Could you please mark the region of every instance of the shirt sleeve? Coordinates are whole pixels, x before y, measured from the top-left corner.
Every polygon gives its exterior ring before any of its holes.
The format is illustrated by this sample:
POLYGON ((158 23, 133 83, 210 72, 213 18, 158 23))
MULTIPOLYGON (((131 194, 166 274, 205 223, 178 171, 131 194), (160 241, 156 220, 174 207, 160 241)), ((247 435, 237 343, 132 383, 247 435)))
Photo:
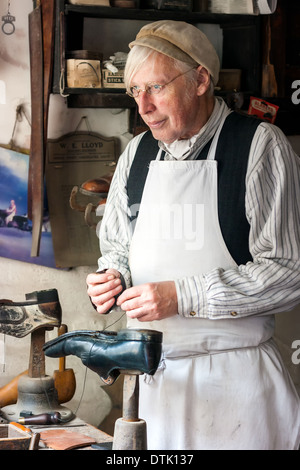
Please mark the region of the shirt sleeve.
POLYGON ((109 268, 113 268, 119 271, 123 277, 124 282, 127 288, 131 285, 131 278, 128 264, 129 250, 133 231, 130 219, 130 211, 128 206, 127 185, 127 181, 131 165, 133 160, 139 143, 144 134, 140 134, 129 142, 125 150, 120 157, 111 183, 107 201, 105 206, 104 215, 97 228, 97 233, 99 237, 101 256, 98 261, 99 270, 109 268))
POLYGON ((246 181, 246 195, 245 199, 246 215, 250 225, 249 248, 254 261, 226 270, 217 267, 213 270, 204 274, 176 280, 179 314, 183 316, 193 316, 213 319, 236 318, 254 315, 270 314, 293 309, 300 301, 300 160, 279 128, 263 122, 258 127, 251 146, 246 181))

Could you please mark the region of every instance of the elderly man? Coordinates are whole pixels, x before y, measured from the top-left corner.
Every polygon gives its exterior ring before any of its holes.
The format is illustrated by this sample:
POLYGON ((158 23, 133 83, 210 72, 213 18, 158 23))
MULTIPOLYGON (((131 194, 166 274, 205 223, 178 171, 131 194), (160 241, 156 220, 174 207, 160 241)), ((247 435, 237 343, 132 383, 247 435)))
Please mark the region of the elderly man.
POLYGON ((274 327, 274 314, 292 309, 300 300, 300 168, 299 161, 282 132, 275 126, 230 111, 222 99, 214 97, 213 90, 218 80, 219 62, 216 52, 204 34, 194 26, 177 21, 160 21, 144 26, 131 44, 125 74, 127 91, 136 101, 140 115, 150 130, 132 139, 120 159, 113 179, 100 232, 101 255, 98 273, 87 276, 88 293, 99 314, 108 313, 116 303, 127 314, 128 328, 147 328, 163 331, 163 354, 160 367, 152 378, 146 374, 140 379, 140 416, 147 421, 149 449, 296 449, 299 445, 299 398, 272 338, 274 327))

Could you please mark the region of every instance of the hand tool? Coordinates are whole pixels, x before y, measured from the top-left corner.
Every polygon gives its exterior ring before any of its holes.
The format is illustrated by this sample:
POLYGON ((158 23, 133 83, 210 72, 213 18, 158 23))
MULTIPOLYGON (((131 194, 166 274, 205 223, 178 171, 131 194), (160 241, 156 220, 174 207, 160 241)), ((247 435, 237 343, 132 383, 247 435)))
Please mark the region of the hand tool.
POLYGON ((54 412, 50 413, 44 413, 36 415, 33 414, 25 417, 20 417, 18 421, 18 423, 25 425, 42 425, 57 424, 61 422, 61 414, 58 412, 54 412))

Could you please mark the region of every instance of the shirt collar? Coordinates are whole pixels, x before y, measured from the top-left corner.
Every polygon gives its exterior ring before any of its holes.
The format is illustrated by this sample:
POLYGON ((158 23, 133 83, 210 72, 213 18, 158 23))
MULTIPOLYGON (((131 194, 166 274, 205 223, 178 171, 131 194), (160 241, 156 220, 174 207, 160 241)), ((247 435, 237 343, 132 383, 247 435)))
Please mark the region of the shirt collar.
POLYGON ((170 144, 166 144, 162 142, 159 142, 159 147, 166 152, 165 159, 171 159, 182 160, 193 157, 196 151, 198 153, 214 135, 219 125, 224 113, 229 114, 230 110, 222 98, 218 97, 215 97, 215 102, 213 111, 210 117, 204 126, 200 130, 200 131, 189 139, 176 141, 170 144))

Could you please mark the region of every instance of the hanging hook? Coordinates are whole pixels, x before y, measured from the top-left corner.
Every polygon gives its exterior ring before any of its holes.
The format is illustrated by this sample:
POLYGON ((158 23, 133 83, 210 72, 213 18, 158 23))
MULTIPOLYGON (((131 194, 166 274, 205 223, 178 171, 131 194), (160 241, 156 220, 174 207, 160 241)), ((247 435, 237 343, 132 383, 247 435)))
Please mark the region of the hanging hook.
POLYGON ((15 31, 15 27, 13 23, 16 19, 16 17, 10 14, 10 0, 8 0, 8 11, 6 15, 2 16, 2 20, 3 22, 2 26, 2 30, 4 34, 9 35, 13 34, 15 31))

